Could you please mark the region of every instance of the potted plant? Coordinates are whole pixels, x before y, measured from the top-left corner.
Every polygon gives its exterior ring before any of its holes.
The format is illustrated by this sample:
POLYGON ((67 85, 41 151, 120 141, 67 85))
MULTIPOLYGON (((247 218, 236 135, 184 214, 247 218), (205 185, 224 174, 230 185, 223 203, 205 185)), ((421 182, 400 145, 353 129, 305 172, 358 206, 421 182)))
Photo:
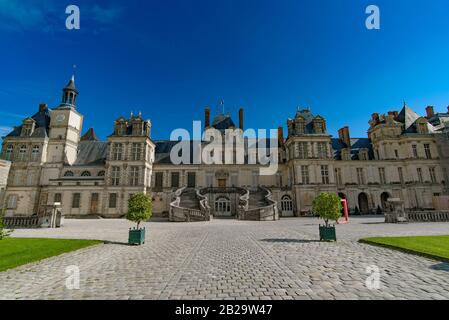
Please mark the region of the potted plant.
POLYGON ((139 193, 134 195, 129 199, 128 204, 128 212, 126 218, 131 221, 135 222, 137 224, 136 228, 129 228, 129 236, 128 243, 131 244, 140 245, 145 243, 145 228, 140 228, 140 224, 142 221, 146 221, 151 218, 152 212, 152 205, 151 198, 147 195, 143 193, 139 193))
POLYGON ((332 193, 322 193, 314 199, 313 204, 313 211, 321 218, 325 221, 325 225, 319 225, 320 241, 336 241, 336 232, 335 225, 330 225, 328 221, 337 221, 341 216, 342 206, 340 197, 336 194, 332 193))

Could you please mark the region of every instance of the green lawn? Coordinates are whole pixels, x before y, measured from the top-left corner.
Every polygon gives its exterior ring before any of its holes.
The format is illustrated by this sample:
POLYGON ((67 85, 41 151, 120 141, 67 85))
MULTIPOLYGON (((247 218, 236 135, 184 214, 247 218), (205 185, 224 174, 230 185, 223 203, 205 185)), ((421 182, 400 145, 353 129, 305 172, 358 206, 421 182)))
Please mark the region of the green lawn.
POLYGON ((422 255, 428 257, 438 260, 449 262, 449 236, 418 236, 414 237, 382 237, 361 239, 360 242, 374 245, 381 246, 414 254, 422 255))
POLYGON ((8 238, 0 241, 0 272, 25 264, 41 260, 47 258, 94 245, 102 243, 101 241, 89 240, 76 240, 54 239, 15 238, 8 238))

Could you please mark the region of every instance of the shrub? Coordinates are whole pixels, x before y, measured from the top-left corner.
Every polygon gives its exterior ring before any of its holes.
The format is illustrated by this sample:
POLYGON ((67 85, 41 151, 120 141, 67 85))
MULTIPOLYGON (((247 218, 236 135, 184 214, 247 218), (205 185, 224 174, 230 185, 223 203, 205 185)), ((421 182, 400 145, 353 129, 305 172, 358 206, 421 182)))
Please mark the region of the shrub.
POLYGON ((4 224, 3 220, 4 214, 4 210, 0 210, 0 240, 2 240, 8 237, 9 237, 12 232, 12 230, 6 230, 6 226, 4 224))
POLYGON ((334 221, 338 221, 341 216, 341 212, 343 208, 340 197, 336 194, 332 193, 322 193, 314 199, 313 204, 313 211, 318 214, 325 222, 327 228, 330 220, 334 221))
POLYGON ((134 195, 129 199, 128 204, 128 212, 126 218, 131 221, 135 222, 137 225, 137 229, 139 229, 140 224, 142 221, 146 221, 151 218, 152 214, 152 203, 151 198, 147 195, 143 193, 139 193, 134 195))

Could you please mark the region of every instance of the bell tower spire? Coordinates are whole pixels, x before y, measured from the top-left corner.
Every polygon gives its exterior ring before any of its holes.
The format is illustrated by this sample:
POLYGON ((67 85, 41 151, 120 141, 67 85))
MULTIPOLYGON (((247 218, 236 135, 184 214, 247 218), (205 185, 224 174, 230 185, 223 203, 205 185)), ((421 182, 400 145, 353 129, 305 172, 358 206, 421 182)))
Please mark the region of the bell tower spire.
POLYGON ((75 85, 75 75, 73 74, 70 80, 67 85, 63 88, 63 93, 62 97, 61 106, 63 108, 71 108, 76 109, 76 99, 78 95, 78 92, 75 85))

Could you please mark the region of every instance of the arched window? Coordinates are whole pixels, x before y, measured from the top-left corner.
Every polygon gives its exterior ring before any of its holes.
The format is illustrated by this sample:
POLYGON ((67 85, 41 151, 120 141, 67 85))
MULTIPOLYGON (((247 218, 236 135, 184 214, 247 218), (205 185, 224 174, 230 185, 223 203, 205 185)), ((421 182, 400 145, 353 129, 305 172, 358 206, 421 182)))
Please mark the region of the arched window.
POLYGON ((64 173, 64 177, 73 177, 74 175, 75 174, 71 171, 67 171, 64 173))
POLYGON ((101 171, 98 173, 98 177, 104 177, 105 175, 105 171, 101 171))
POLYGON ((24 161, 26 160, 27 152, 27 146, 25 145, 21 145, 20 149, 19 150, 19 161, 24 161))
POLYGON ((39 160, 40 150, 40 149, 39 145, 34 145, 36 146, 33 146, 31 158, 32 161, 36 161, 39 160))
POLYGON ((13 159, 13 155, 14 147, 13 145, 8 145, 6 149, 5 155, 5 159, 10 161, 11 160, 13 159))
POLYGON ((82 172, 81 176, 84 177, 90 177, 91 175, 92 174, 88 171, 83 171, 85 172, 82 172))
POLYGON ((289 212, 293 211, 293 202, 290 196, 286 195, 282 197, 281 202, 281 208, 282 212, 289 212))

